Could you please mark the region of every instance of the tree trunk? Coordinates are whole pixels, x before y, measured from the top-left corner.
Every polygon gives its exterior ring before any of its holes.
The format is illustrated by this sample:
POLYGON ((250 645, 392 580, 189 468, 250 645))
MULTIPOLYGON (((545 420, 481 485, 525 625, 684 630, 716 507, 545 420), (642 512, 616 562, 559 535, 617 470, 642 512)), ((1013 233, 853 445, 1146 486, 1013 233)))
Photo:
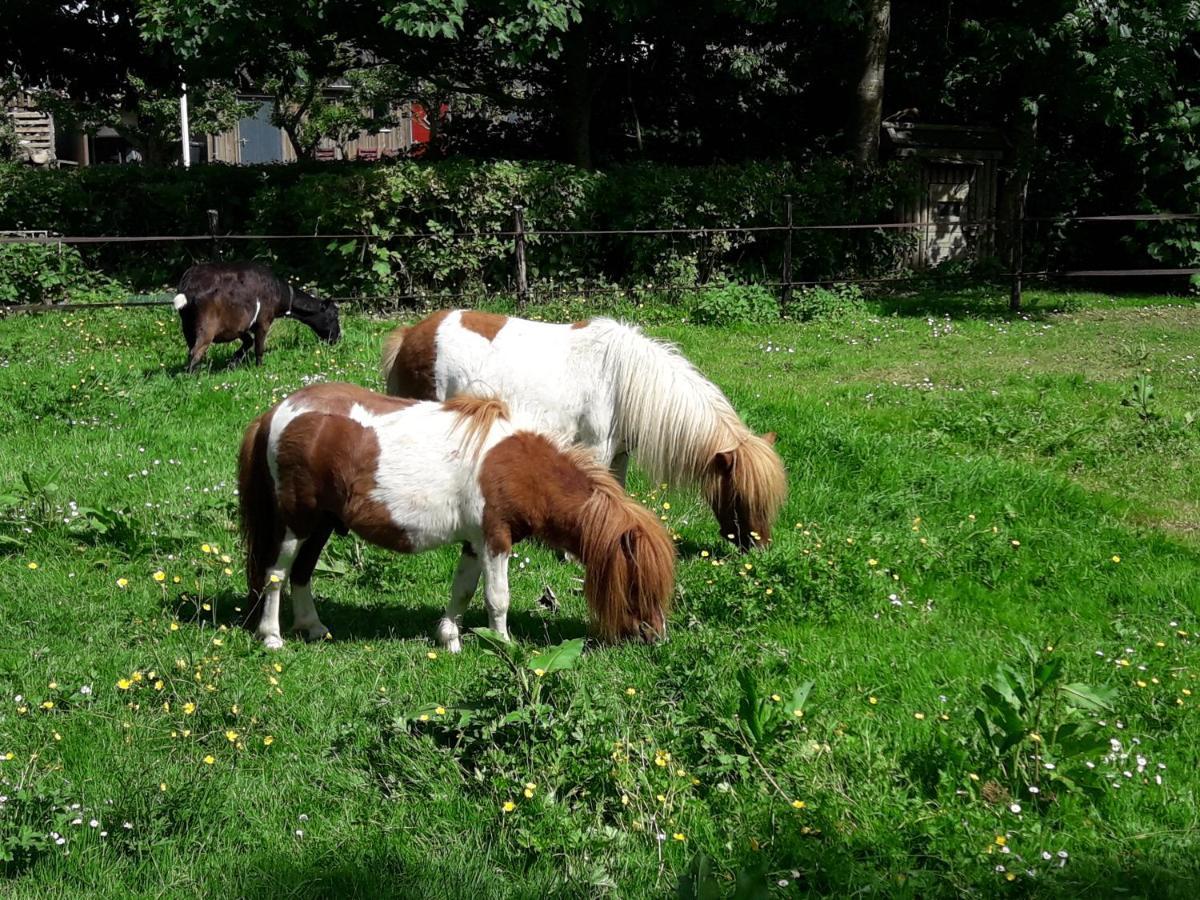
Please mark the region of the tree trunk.
POLYGON ((560 116, 563 132, 563 151, 565 160, 586 169, 593 168, 590 126, 592 117, 593 84, 589 67, 589 44, 586 19, 568 30, 564 37, 563 55, 564 63, 564 84, 560 102, 560 116))
POLYGON ((850 139, 851 158, 861 166, 872 167, 878 165, 886 61, 890 30, 891 0, 866 0, 864 47, 861 75, 857 85, 854 118, 850 139))

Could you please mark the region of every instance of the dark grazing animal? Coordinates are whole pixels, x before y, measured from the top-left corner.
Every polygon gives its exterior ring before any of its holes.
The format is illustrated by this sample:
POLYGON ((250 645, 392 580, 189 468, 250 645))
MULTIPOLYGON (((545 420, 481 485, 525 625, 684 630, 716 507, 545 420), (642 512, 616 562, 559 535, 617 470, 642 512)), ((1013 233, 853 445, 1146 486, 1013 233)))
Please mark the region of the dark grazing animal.
POLYGON ((183 331, 189 350, 187 372, 194 372, 211 343, 226 343, 240 339, 241 345, 233 357, 232 364, 240 363, 253 344, 256 363, 261 365, 268 333, 276 318, 293 318, 307 325, 323 340, 334 343, 341 337, 337 305, 330 301, 318 299, 278 278, 263 263, 242 262, 196 264, 187 270, 180 281, 173 303, 180 315, 183 331))

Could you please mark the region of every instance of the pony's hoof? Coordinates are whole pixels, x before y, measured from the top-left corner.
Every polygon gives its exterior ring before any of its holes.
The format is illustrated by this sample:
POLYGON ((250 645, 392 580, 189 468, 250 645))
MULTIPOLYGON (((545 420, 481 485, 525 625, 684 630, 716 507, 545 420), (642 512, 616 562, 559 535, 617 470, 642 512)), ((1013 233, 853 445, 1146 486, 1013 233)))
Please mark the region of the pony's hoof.
POLYGON ((270 636, 265 636, 263 639, 264 646, 269 650, 281 650, 284 644, 283 639, 279 636, 272 635, 270 636))
POLYGON ((304 629, 308 641, 320 641, 326 638, 330 633, 328 628, 320 623, 304 629))

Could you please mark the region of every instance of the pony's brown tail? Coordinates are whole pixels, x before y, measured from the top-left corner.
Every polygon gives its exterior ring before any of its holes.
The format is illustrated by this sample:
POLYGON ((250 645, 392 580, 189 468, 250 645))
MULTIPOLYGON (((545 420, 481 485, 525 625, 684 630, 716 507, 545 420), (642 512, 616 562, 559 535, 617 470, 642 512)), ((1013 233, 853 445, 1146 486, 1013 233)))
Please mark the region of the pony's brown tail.
POLYGON ((282 525, 279 514, 274 484, 268 461, 268 445, 270 413, 257 419, 247 428, 240 448, 238 474, 240 521, 246 556, 246 575, 248 587, 247 607, 243 623, 248 629, 256 627, 261 616, 262 594, 266 585, 266 570, 277 558, 282 540, 282 525))
POLYGON ((605 474, 609 484, 600 480, 581 511, 581 556, 586 569, 584 593, 598 634, 607 641, 633 636, 652 641, 664 636, 674 585, 675 550, 672 541, 654 514, 624 494, 615 480, 605 474))
POLYGON ((402 375, 397 364, 398 358, 408 331, 409 327, 401 327, 392 331, 385 340, 384 346, 381 357, 380 374, 386 386, 386 391, 389 395, 401 396, 402 386, 402 375))

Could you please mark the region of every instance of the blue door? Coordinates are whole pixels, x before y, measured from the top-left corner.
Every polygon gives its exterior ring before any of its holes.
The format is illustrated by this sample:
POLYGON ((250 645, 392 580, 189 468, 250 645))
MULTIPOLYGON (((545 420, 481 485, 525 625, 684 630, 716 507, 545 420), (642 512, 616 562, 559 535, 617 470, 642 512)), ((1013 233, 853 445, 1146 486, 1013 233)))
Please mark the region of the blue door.
POLYGON ((240 160, 243 164, 282 162, 283 158, 283 136, 279 128, 270 123, 270 119, 273 109, 273 101, 260 101, 254 116, 242 118, 239 123, 240 143, 241 147, 240 160))

